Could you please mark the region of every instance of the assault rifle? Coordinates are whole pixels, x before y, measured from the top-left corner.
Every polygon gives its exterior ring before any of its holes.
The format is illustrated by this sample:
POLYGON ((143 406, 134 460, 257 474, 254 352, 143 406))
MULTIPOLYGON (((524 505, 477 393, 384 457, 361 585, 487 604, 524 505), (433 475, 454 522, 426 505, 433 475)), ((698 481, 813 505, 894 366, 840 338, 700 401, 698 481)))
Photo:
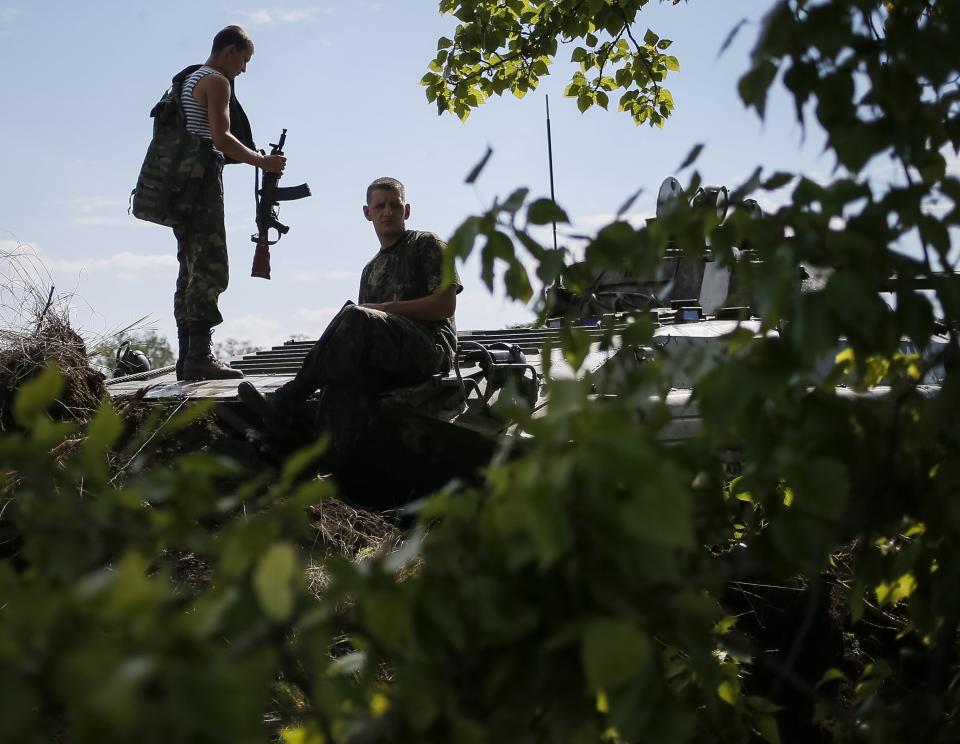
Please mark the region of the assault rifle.
MULTIPOLYGON (((255 190, 256 202, 256 222, 258 233, 251 236, 251 240, 256 243, 251 276, 270 279, 270 246, 274 245, 289 231, 289 227, 278 221, 279 203, 283 201, 296 200, 312 196, 309 186, 305 183, 292 187, 278 187, 279 174, 264 172, 261 188, 258 182, 255 190), (274 229, 278 232, 275 240, 269 240, 269 229, 274 229)), ((271 143, 271 155, 282 155, 287 131, 284 128, 277 144, 271 143)))

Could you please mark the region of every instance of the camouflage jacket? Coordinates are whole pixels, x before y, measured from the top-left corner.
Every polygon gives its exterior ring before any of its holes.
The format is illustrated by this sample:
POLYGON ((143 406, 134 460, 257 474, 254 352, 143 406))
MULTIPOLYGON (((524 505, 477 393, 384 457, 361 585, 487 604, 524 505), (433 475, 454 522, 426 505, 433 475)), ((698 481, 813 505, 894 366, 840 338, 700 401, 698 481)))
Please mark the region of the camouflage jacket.
MULTIPOLYGON (((377 303, 418 299, 432 294, 443 286, 443 264, 442 253, 446 245, 435 233, 407 230, 401 238, 390 247, 382 248, 364 268, 361 275, 359 298, 360 303, 377 303)), ((432 322, 422 322, 423 326, 434 333, 451 358, 456 349, 457 341, 455 321, 450 318, 445 320, 432 322)), ((463 289, 457 274, 454 269, 453 281, 458 293, 463 289)))

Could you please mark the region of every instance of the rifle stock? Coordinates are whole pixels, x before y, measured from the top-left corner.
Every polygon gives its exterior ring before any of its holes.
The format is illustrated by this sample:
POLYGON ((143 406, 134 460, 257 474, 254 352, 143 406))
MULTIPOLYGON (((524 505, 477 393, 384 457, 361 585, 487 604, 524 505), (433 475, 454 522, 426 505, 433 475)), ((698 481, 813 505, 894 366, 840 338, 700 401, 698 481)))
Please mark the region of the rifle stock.
MULTIPOLYGON (((256 221, 258 232, 250 237, 256 245, 251 272, 252 277, 270 279, 270 247, 278 242, 282 236, 289 232, 289 227, 279 222, 278 217, 279 203, 283 201, 298 200, 312 195, 309 186, 305 183, 292 187, 278 187, 280 175, 273 173, 264 173, 262 185, 256 192, 257 202, 256 221), (274 240, 269 240, 269 229, 275 229, 278 237, 274 240)), ((283 129, 277 144, 271 143, 271 155, 282 155, 287 130, 283 129)))

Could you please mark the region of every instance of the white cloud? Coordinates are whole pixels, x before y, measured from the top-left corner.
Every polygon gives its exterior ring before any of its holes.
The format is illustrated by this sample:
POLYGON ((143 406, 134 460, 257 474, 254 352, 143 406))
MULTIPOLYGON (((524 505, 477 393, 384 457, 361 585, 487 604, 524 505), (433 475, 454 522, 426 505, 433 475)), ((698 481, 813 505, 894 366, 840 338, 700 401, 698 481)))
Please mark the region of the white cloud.
POLYGON ((128 275, 154 271, 159 269, 174 268, 178 265, 175 255, 168 254, 136 254, 129 252, 121 252, 105 258, 71 259, 60 259, 49 257, 43 257, 44 263, 49 269, 70 272, 112 270, 128 275))
POLYGON ((100 258, 59 258, 45 254, 36 245, 13 240, 0 240, 0 282, 25 286, 43 286, 53 283, 52 273, 57 272, 62 282, 64 274, 96 273, 105 274, 123 280, 140 278, 145 274, 175 270, 178 265, 174 254, 137 254, 127 251, 100 258))
POLYGON ((129 227, 140 228, 149 226, 151 223, 136 219, 131 216, 91 215, 83 215, 73 219, 72 223, 79 226, 94 227, 129 227))
POLYGON ((319 14, 328 15, 332 13, 331 9, 312 6, 304 8, 296 9, 262 8, 252 11, 244 11, 240 13, 245 18, 247 26, 262 27, 282 23, 299 23, 315 19, 319 14))
POLYGON ((280 321, 253 314, 248 314, 240 316, 227 316, 222 324, 216 328, 215 341, 228 338, 245 339, 250 339, 253 344, 260 346, 266 346, 279 343, 285 338, 288 331, 280 321))
POLYGON ((83 214, 92 214, 108 210, 115 210, 122 209, 125 211, 128 205, 125 201, 118 199, 113 199, 101 197, 79 197, 72 200, 71 205, 74 210, 83 214))
POLYGON ((340 305, 334 306, 300 308, 280 318, 264 316, 250 313, 238 316, 225 313, 225 322, 216 328, 214 340, 222 341, 228 338, 246 339, 259 348, 268 348, 282 343, 295 334, 307 336, 310 340, 318 338, 325 329, 329 322, 340 309, 340 305))
POLYGON ((247 25, 254 26, 259 26, 268 25, 272 23, 274 19, 270 12, 264 9, 260 9, 252 12, 244 12, 243 14, 246 19, 247 25))
POLYGON ((79 197, 72 200, 69 205, 75 214, 72 223, 79 226, 112 227, 144 227, 151 224, 137 219, 128 214, 129 202, 121 199, 106 198, 97 196, 90 197, 79 197))
POLYGON ((319 281, 346 281, 357 280, 359 276, 358 272, 353 271, 335 270, 317 272, 316 271, 297 272, 292 280, 299 283, 309 283, 319 281))
POLYGON ((317 16, 320 11, 316 8, 307 8, 309 9, 284 11, 278 13, 278 18, 281 22, 288 23, 295 23, 309 20, 317 16))
POLYGON ((294 318, 299 321, 306 324, 312 329, 323 329, 341 308, 338 306, 327 306, 316 308, 301 308, 294 312, 294 318))

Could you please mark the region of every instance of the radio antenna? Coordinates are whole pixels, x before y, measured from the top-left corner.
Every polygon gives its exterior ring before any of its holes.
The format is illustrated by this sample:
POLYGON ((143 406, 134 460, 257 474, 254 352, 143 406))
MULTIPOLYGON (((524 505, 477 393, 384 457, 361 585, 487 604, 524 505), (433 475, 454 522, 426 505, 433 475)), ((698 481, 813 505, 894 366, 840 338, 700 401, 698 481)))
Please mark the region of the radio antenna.
MULTIPOLYGON (((546 121, 550 185, 550 193, 554 206, 556 206, 554 187, 554 179, 553 164, 551 128, 549 104, 549 95, 546 95, 546 121)), ((557 241, 556 220, 552 220, 553 238, 553 247, 556 252, 557 249, 557 241)))

